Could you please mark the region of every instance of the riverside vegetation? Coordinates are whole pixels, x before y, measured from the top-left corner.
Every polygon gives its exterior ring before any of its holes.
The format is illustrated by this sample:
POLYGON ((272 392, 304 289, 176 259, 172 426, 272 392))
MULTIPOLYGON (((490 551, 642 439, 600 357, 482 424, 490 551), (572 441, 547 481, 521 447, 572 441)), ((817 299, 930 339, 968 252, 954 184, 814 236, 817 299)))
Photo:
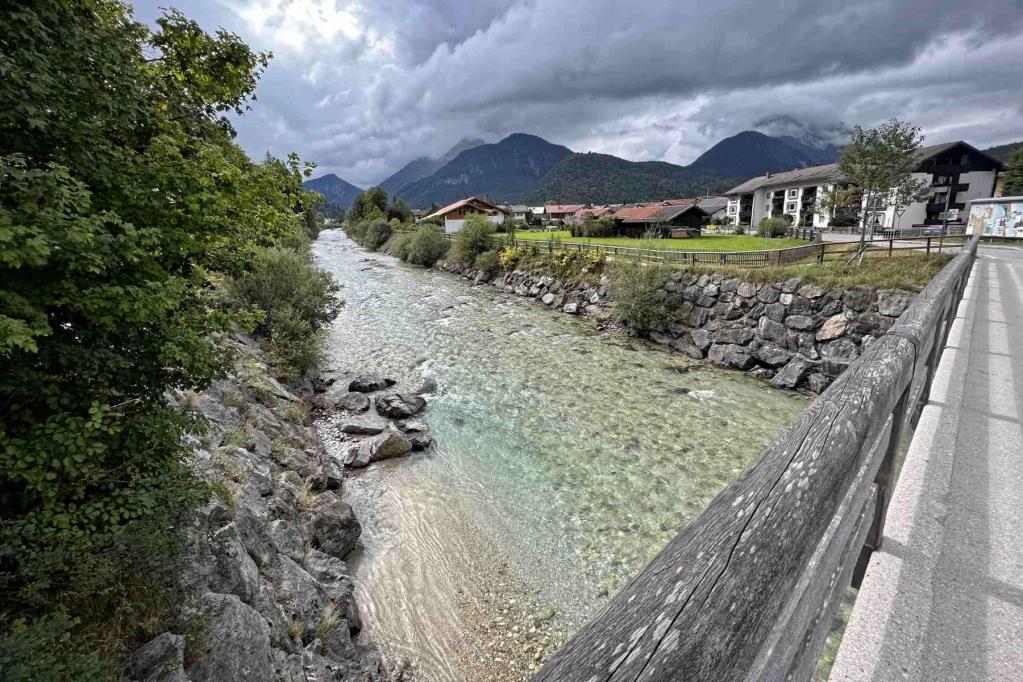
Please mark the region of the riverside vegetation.
POLYGON ((309 169, 296 156, 252 162, 234 142, 228 113, 243 114, 271 55, 252 51, 237 36, 220 30, 212 36, 177 11, 164 13, 153 30, 133 19, 128 5, 110 0, 44 1, 0 7, 0 396, 0 677, 6 680, 121 679, 130 659, 133 677, 178 673, 187 664, 191 679, 233 679, 292 670, 362 669, 347 637, 358 628, 355 614, 327 612, 326 605, 351 605, 343 565, 316 536, 332 516, 313 512, 328 507, 345 517, 333 491, 307 488, 298 477, 315 463, 319 445, 307 424, 308 401, 278 378, 310 387, 306 372, 316 363, 320 331, 336 309, 336 285, 309 262, 309 239, 316 234, 318 197, 300 186, 309 169), (288 534, 287 551, 256 552, 262 540, 244 521, 291 516, 304 525, 298 540, 288 534), (248 329, 256 335, 244 344, 232 339, 248 329), (288 584, 303 595, 289 603, 288 584), (212 554, 195 554, 197 538, 212 554))

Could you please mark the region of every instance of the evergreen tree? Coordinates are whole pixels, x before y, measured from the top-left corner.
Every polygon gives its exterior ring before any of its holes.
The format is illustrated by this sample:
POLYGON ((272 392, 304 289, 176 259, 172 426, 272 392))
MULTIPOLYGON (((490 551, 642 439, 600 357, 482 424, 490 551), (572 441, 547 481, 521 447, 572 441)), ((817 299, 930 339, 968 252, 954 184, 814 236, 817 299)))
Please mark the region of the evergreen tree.
POLYGON ((1004 180, 1003 193, 1004 196, 1023 196, 1023 147, 1020 147, 1013 153, 1008 162, 1004 180))

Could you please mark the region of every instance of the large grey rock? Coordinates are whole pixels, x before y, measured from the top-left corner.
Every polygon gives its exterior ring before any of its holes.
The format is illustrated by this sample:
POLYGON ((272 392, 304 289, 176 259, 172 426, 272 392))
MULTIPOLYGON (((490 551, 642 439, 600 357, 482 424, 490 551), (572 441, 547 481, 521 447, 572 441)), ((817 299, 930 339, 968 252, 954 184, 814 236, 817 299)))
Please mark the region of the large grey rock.
POLYGON ((883 315, 894 317, 900 316, 908 307, 912 301, 913 297, 912 293, 903 290, 893 289, 881 290, 877 292, 877 310, 883 315))
POLYGON ((290 521, 285 519, 276 519, 269 524, 269 534, 271 543, 278 552, 297 561, 301 560, 305 554, 303 540, 298 527, 290 521))
POLYGON ((773 286, 764 284, 757 292, 757 299, 763 303, 768 304, 773 303, 778 301, 781 295, 781 292, 773 286))
POLYGON ((236 595, 244 601, 249 603, 258 590, 258 568, 241 541, 235 524, 231 523, 215 532, 211 539, 211 548, 214 558, 213 570, 208 580, 208 588, 217 592, 236 595))
POLYGON ((669 345, 671 341, 670 337, 660 332, 656 331, 650 331, 648 335, 651 341, 660 345, 669 345))
POLYGON ((765 316, 759 318, 758 327, 758 332, 761 337, 768 340, 780 343, 784 343, 788 332, 786 327, 782 323, 772 320, 765 316))
POLYGON ((695 346, 700 350, 704 352, 709 348, 712 342, 712 337, 711 332, 703 329, 696 329, 690 334, 693 345, 695 346))
POLYGON ((814 329, 815 325, 815 321, 813 317, 806 315, 788 315, 785 320, 785 326, 800 331, 809 331, 814 329))
POLYGON ((736 292, 740 297, 747 298, 751 298, 755 296, 757 292, 756 284, 746 281, 741 281, 736 288, 736 292))
POLYGON ((392 386, 396 383, 394 380, 375 374, 366 374, 358 377, 349 384, 349 391, 365 393, 381 390, 392 386))
POLYGON ((773 367, 777 367, 786 364, 793 355, 785 349, 781 348, 773 343, 769 342, 764 344, 755 352, 755 356, 761 363, 773 367))
POLYGON ((854 287, 847 290, 843 297, 844 304, 849 308, 857 312, 862 312, 868 308, 870 297, 870 290, 863 287, 854 287))
POLYGON ((800 277, 796 277, 785 281, 782 285, 782 292, 790 294, 796 292, 800 285, 802 281, 800 277))
POLYGON ((841 338, 821 346, 822 368, 824 374, 833 377, 840 375, 859 354, 858 344, 847 338, 841 338))
POLYGON ((184 669, 184 657, 185 639, 181 635, 165 632, 141 647, 131 655, 128 665, 128 678, 134 682, 188 682, 184 669))
POLYGON ((274 678, 271 657, 270 633, 268 625, 260 615, 233 595, 207 593, 201 600, 201 607, 208 621, 203 633, 206 653, 188 668, 187 673, 192 682, 252 682, 256 680, 270 680, 274 678))
POLYGON ((826 289, 824 287, 814 284, 807 284, 798 289, 798 295, 810 299, 815 299, 821 297, 826 293, 826 289))
POLYGON ((867 312, 859 315, 852 323, 852 330, 862 335, 877 336, 883 335, 893 325, 893 319, 877 313, 867 312))
POLYGON ((828 341, 840 337, 845 333, 848 326, 848 320, 844 315, 840 314, 828 318, 817 331, 816 335, 817 341, 828 341))
POLYGON ((409 439, 397 431, 389 430, 385 432, 367 439, 349 449, 344 461, 345 465, 354 468, 364 467, 371 463, 405 455, 413 449, 409 439))
POLYGON ((574 315, 579 313, 579 304, 576 302, 565 303, 561 310, 566 314, 570 314, 574 315))
MULTIPOLYGON (((701 359, 705 356, 703 350, 689 340, 683 338, 672 340, 670 346, 674 349, 686 355, 695 359, 701 359)), ((711 344, 708 340, 706 348, 711 344)))
POLYGON ((317 496, 312 510, 304 515, 303 530, 315 548, 335 557, 342 558, 354 547, 361 533, 361 526, 355 516, 350 505, 341 501, 335 493, 328 491, 317 496))
POLYGON ((552 305, 556 297, 553 293, 547 293, 541 298, 541 302, 546 305, 552 305))
POLYGON ((823 392, 830 383, 831 379, 822 373, 816 372, 809 375, 806 380, 807 388, 814 393, 819 394, 823 392))
POLYGON ((412 449, 417 451, 427 449, 432 445, 434 438, 427 432, 416 432, 409 435, 408 439, 412 449))
POLYGON ((273 580, 275 597, 294 622, 301 625, 304 641, 310 640, 325 616, 328 616, 327 609, 331 606, 329 597, 325 594, 318 581, 296 562, 284 556, 278 558, 273 580))
POLYGON ((746 345, 753 339, 754 335, 753 331, 744 327, 719 329, 714 335, 714 341, 717 343, 740 345, 746 345))
POLYGON ((366 412, 370 406, 370 400, 364 393, 356 392, 348 392, 337 401, 336 408, 355 413, 359 413, 366 412))
POLYGON ((777 387, 791 389, 796 387, 801 383, 808 373, 812 366, 811 362, 803 358, 796 356, 778 372, 771 381, 771 384, 777 387))
POLYGON ((780 323, 783 322, 786 315, 786 307, 781 301, 771 304, 765 305, 763 312, 763 316, 780 323))
POLYGON ((377 411, 384 416, 394 419, 402 419, 410 417, 419 412, 426 406, 426 400, 419 395, 394 393, 377 397, 375 402, 377 411))
POLYGON ((689 318, 689 325, 694 328, 702 327, 711 317, 711 312, 709 308, 701 307, 698 306, 693 309, 689 318))
POLYGON ((235 512, 234 523, 243 544, 258 566, 266 566, 271 563, 274 552, 269 541, 267 526, 269 522, 268 503, 260 497, 254 489, 246 486, 235 502, 235 512))
POLYGON ((787 306, 787 314, 792 315, 812 315, 814 311, 814 306, 812 300, 799 296, 793 296, 787 306))
POLYGON ((357 435, 375 435, 384 431, 388 424, 381 420, 368 417, 361 417, 357 416, 346 419, 340 425, 339 430, 343 433, 357 435))
POLYGON ((710 347, 707 357, 710 361, 721 366, 744 370, 749 369, 754 363, 753 357, 746 348, 732 344, 715 344, 710 347))

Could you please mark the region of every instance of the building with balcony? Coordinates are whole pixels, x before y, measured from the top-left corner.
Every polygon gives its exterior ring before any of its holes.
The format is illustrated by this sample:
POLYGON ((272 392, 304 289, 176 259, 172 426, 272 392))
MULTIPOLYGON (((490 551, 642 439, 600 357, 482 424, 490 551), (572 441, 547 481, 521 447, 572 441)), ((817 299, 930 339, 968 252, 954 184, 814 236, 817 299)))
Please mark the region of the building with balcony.
MULTIPOLYGON (((912 177, 925 182, 929 190, 924 200, 912 203, 897 213, 894 204, 883 198, 868 211, 868 220, 875 229, 899 229, 943 224, 942 212, 958 209, 960 215, 949 223, 954 227, 964 227, 966 218, 964 209, 971 200, 994 196, 997 175, 1005 168, 1002 163, 961 140, 920 148, 916 153, 917 168, 912 177)), ((727 216, 732 225, 753 226, 763 219, 782 215, 790 216, 794 225, 804 227, 821 227, 831 224, 831 216, 818 209, 819 198, 843 182, 836 163, 778 173, 770 173, 750 179, 726 193, 728 200, 727 216)))

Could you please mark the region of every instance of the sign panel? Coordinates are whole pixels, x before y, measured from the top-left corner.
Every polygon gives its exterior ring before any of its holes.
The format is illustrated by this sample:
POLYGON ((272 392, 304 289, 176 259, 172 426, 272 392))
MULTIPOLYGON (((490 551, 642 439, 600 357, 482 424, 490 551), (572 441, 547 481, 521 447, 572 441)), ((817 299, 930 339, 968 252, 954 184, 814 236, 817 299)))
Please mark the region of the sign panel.
POLYGON ((1023 237, 1023 201, 1014 201, 1010 202, 972 204, 968 222, 967 233, 973 235, 1012 237, 1023 237))

